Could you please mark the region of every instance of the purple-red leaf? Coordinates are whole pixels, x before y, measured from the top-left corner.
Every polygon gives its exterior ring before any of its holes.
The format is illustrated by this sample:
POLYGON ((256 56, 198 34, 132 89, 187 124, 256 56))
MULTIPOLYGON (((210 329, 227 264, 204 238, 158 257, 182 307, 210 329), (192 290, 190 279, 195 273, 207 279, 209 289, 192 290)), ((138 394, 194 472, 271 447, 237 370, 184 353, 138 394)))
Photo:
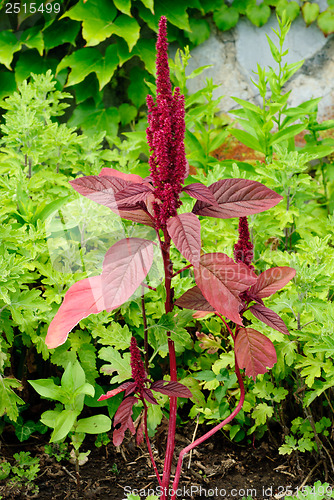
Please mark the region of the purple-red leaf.
POLYGON ((102 281, 102 288, 105 300, 109 308, 115 308, 127 301, 142 282, 148 273, 153 261, 153 242, 148 240, 139 238, 127 238, 116 242, 108 251, 105 256, 103 264, 102 281))
POLYGON ((219 206, 215 198, 210 189, 206 186, 200 183, 194 183, 183 187, 183 191, 186 192, 190 196, 196 199, 209 204, 211 205, 215 205, 217 207, 219 206))
POLYGON ((245 368, 245 373, 255 381, 257 375, 266 373, 268 368, 272 368, 277 361, 277 357, 274 345, 268 338, 259 332, 251 328, 242 328, 238 331, 235 343, 235 352, 238 364, 240 368, 245 368))
POLYGON ((239 314, 239 307, 240 303, 239 294, 248 289, 251 285, 255 283, 257 278, 254 272, 242 263, 235 263, 233 259, 222 253, 209 253, 201 256, 199 267, 193 269, 196 282, 205 298, 218 313, 225 316, 237 324, 242 325, 242 320, 239 314))
POLYGON ((180 297, 176 300, 175 305, 187 309, 199 311, 210 312, 214 312, 214 309, 208 301, 206 300, 198 286, 195 286, 187 291, 180 297))
POLYGON ((130 394, 135 388, 137 383, 130 381, 122 383, 119 387, 118 387, 109 391, 105 394, 100 396, 97 401, 102 401, 110 398, 114 396, 123 391, 127 390, 127 391, 126 395, 130 394))
POLYGON ((103 167, 99 175, 100 176, 109 176, 114 177, 125 180, 126 181, 136 183, 143 183, 144 179, 138 175, 136 174, 127 174, 123 172, 121 172, 115 169, 107 167, 103 167))
POLYGON ((91 314, 96 314, 108 308, 103 295, 102 288, 101 275, 93 277, 87 278, 72 285, 66 293, 63 302, 51 323, 49 327, 45 342, 49 349, 57 347, 66 341, 68 334, 79 321, 91 314))
POLYGON ((132 183, 127 186, 123 189, 115 194, 116 207, 120 209, 124 208, 127 209, 131 209, 135 208, 139 201, 145 201, 148 194, 152 192, 152 188, 147 184, 132 183))
POLYGON ((157 392, 170 396, 177 397, 188 398, 192 397, 192 393, 187 387, 180 383, 174 381, 170 382, 166 382, 161 380, 155 382, 151 385, 151 389, 157 392))
POLYGON ((124 438, 125 432, 128 428, 134 436, 135 430, 134 424, 131 417, 132 417, 133 406, 137 401, 137 397, 131 396, 124 399, 120 405, 115 415, 114 420, 114 428, 119 424, 121 424, 119 428, 114 430, 113 435, 113 442, 115 446, 120 446, 124 438))
POLYGON ((158 403, 154 397, 153 393, 152 393, 151 389, 147 388, 144 388, 143 391, 143 395, 146 400, 150 403, 152 404, 156 404, 157 405, 158 403))
POLYGON ((201 225, 196 215, 189 213, 186 213, 177 215, 167 220, 167 230, 176 247, 185 258, 194 266, 198 266, 200 258, 201 244, 201 225))
POLYGON ((71 186, 82 195, 94 201, 99 204, 106 206, 112 209, 117 208, 115 197, 116 193, 122 190, 129 185, 129 182, 115 177, 101 176, 84 176, 70 181, 71 186))
POLYGON ((288 267, 274 267, 276 268, 271 268, 265 271, 259 275, 256 284, 251 287, 250 293, 262 299, 271 295, 282 288, 294 277, 296 273, 295 269, 288 267))
POLYGON ((125 210, 126 209, 118 210, 114 209, 113 212, 116 213, 122 218, 133 221, 134 222, 143 224, 154 228, 155 227, 155 223, 153 219, 148 215, 148 213, 141 209, 137 209, 133 211, 125 210))
POLYGON ((223 179, 212 184, 209 188, 215 199, 218 203, 219 207, 213 205, 202 201, 197 201, 193 209, 193 213, 197 215, 208 216, 219 218, 227 218, 248 216, 268 209, 278 204, 283 198, 283 197, 260 183, 256 181, 241 179, 223 179))
POLYGON ((260 304, 253 304, 249 309, 257 319, 258 319, 272 328, 277 330, 284 334, 290 334, 284 322, 280 316, 276 313, 270 309, 260 304))

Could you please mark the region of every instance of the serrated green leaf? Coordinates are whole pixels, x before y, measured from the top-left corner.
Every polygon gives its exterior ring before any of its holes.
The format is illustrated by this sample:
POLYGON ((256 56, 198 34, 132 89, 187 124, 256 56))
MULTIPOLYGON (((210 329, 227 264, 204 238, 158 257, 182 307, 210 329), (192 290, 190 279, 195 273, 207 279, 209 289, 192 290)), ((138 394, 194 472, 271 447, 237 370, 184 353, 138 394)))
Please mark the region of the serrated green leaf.
POLYGON ((32 49, 34 48, 37 49, 41 57, 43 55, 44 47, 44 41, 42 33, 39 28, 40 27, 33 27, 23 31, 20 40, 21 43, 32 49))
POLYGON ((30 77, 31 73, 33 73, 37 75, 41 74, 45 74, 50 68, 53 74, 56 72, 57 60, 50 58, 45 59, 39 55, 36 49, 30 49, 32 50, 22 51, 20 54, 17 62, 15 68, 15 78, 18 85, 22 83, 26 79, 30 77))
MULTIPOLYGON (((162 15, 166 16, 169 22, 176 26, 182 30, 190 31, 189 21, 189 17, 187 12, 187 8, 189 8, 189 1, 185 0, 170 0, 167 2, 164 0, 155 0, 154 6, 155 16, 156 21, 158 21, 162 15)), ((191 5, 194 7, 196 5, 191 5)))
POLYGON ((144 39, 140 38, 134 48, 130 56, 137 55, 143 62, 146 68, 152 75, 156 75, 156 64, 155 60, 156 56, 155 45, 153 40, 144 39))
POLYGON ((131 100, 134 105, 138 108, 145 103, 147 94, 148 92, 148 88, 144 81, 146 77, 147 73, 139 67, 133 67, 130 72, 130 83, 127 90, 129 99, 131 100))
POLYGON ((113 376, 111 380, 111 384, 120 383, 131 378, 130 354, 126 353, 122 356, 115 348, 111 347, 103 348, 99 351, 99 356, 102 360, 110 362, 110 364, 101 366, 101 372, 110 375, 117 371, 117 375, 113 376))
POLYGON ((123 103, 118 109, 122 126, 124 126, 130 123, 136 118, 137 114, 138 113, 136 108, 127 103, 123 103))
POLYGON ((43 31, 45 50, 48 51, 53 48, 66 43, 70 43, 71 45, 75 45, 75 40, 79 32, 80 28, 80 23, 76 21, 69 19, 61 19, 54 22, 43 31))
POLYGON ((265 403, 258 403, 252 413, 252 417, 254 418, 257 425, 262 425, 266 423, 267 419, 268 418, 269 418, 273 415, 274 411, 273 407, 269 406, 265 403))
POLYGON ((72 8, 63 14, 61 18, 68 17, 73 20, 82 21, 82 33, 83 37, 87 42, 87 47, 96 46, 114 33, 114 21, 117 14, 117 10, 114 5, 114 3, 108 0, 90 0, 85 3, 81 0, 72 8))
POLYGON ((114 137, 118 131, 118 124, 120 120, 119 114, 117 108, 112 107, 110 108, 105 108, 101 106, 96 108, 94 101, 88 100, 76 107, 74 112, 68 123, 70 126, 81 127, 84 132, 88 135, 93 135, 98 133, 105 132, 107 136, 114 137))
POLYGON ((12 72, 1 72, 0 75, 0 100, 12 94, 16 89, 17 88, 14 73, 12 72))
POLYGON ((0 31, 0 63, 3 64, 10 70, 12 69, 10 65, 12 61, 14 53, 20 50, 21 46, 21 42, 17 39, 13 32, 9 30, 0 31))

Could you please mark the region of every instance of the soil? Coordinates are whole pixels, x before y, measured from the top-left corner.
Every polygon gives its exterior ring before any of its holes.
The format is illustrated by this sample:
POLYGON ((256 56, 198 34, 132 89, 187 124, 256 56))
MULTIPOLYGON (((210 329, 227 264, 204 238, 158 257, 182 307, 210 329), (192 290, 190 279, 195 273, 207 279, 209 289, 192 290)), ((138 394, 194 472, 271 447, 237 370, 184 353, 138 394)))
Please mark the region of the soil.
MULTIPOLYGON (((295 494, 297 488, 306 483, 312 486, 316 480, 324 481, 324 468, 319 456, 304 455, 287 457, 279 455, 276 447, 265 441, 253 444, 237 444, 229 442, 223 434, 217 434, 193 453, 189 468, 189 455, 185 457, 178 499, 183 500, 225 499, 238 500, 249 497, 259 500, 279 500, 287 494, 295 494)), ((38 493, 34 494, 26 487, 14 487, 5 481, 0 481, 0 499, 30 498, 62 500, 81 499, 122 500, 126 498, 125 492, 131 492, 140 498, 159 493, 156 478, 145 446, 137 447, 133 439, 128 436, 121 447, 115 448, 111 442, 106 446, 97 449, 92 438, 83 444, 83 451, 91 450, 87 463, 80 467, 80 488, 77 487, 75 466, 66 459, 59 463, 44 452, 44 446, 48 441, 43 435, 26 443, 6 444, 3 439, 1 449, 3 457, 12 463, 12 454, 21 451, 29 451, 40 459, 40 471, 35 483, 38 487, 38 493)), ((165 444, 161 442, 162 437, 157 433, 156 439, 152 438, 152 446, 159 472, 163 470, 163 464, 165 444)), ((188 430, 184 427, 176 437, 178 451, 192 440, 193 424, 189 424, 188 430)), ((328 481, 334 488, 334 476, 331 472, 328 481)))

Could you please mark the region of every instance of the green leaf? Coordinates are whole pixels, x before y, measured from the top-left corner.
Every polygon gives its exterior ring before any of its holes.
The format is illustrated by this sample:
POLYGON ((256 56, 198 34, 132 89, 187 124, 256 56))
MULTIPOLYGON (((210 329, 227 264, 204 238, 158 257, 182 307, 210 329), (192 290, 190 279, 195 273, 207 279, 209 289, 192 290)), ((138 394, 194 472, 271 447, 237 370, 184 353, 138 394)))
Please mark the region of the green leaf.
POLYGON ((16 421, 18 417, 19 413, 17 406, 25 403, 11 388, 21 388, 21 384, 18 380, 11 378, 4 378, 0 376, 0 417, 6 413, 11 420, 16 421))
POLYGON ((247 132, 243 130, 237 129, 230 129, 231 134, 248 147, 254 149, 263 153, 265 153, 259 142, 254 136, 247 132))
POLYGON ((194 45, 198 45, 202 43, 210 37, 210 28, 208 22, 204 19, 189 18, 189 22, 191 30, 190 32, 185 32, 185 34, 194 45))
POLYGON ((273 134, 270 139, 269 144, 271 145, 276 144, 295 136, 301 132, 305 129, 305 125, 303 124, 297 124, 288 127, 273 134))
POLYGON ((112 34, 115 34, 121 37, 127 42, 130 52, 131 52, 136 43, 139 38, 140 32, 140 27, 138 23, 134 18, 130 18, 127 16, 122 14, 116 18, 113 24, 113 29, 112 34))
POLYGON ((333 33, 334 31, 334 9, 327 9, 319 15, 317 22, 318 26, 325 36, 327 36, 333 33))
POLYGON ((30 50, 20 52, 19 58, 16 64, 15 69, 15 78, 18 85, 26 79, 30 77, 31 73, 38 74, 45 74, 50 68, 53 74, 55 72, 57 63, 57 59, 45 59, 41 57, 35 48, 30 50))
POLYGON ((43 205, 39 206, 34 215, 31 222, 36 223, 38 219, 39 220, 44 223, 46 219, 60 208, 71 199, 71 195, 54 200, 46 205, 43 205))
POLYGON ((34 388, 39 395, 45 398, 62 402, 63 404, 67 400, 66 396, 61 388, 54 383, 52 379, 41 379, 36 381, 29 380, 30 385, 34 388))
POLYGON ((37 49, 41 57, 43 54, 44 46, 44 42, 42 33, 39 28, 40 27, 33 27, 23 31, 23 32, 20 39, 20 42, 28 47, 32 49, 34 48, 37 49))
POLYGON ((87 42, 87 47, 96 46, 114 33, 114 21, 117 14, 117 10, 114 5, 114 3, 109 0, 90 0, 85 3, 81 0, 72 8, 64 14, 60 19, 67 17, 73 20, 82 21, 82 33, 83 37, 87 42))
POLYGON ((10 65, 12 61, 14 53, 20 50, 21 46, 21 43, 11 31, 7 30, 5 31, 0 31, 0 63, 3 64, 10 70, 12 69, 10 65))
POLYGON ((141 0, 141 1, 146 8, 150 10, 153 15, 154 13, 154 0, 141 0))
POLYGON ((270 16, 271 12, 270 8, 269 6, 264 4, 265 3, 261 3, 260 5, 255 4, 251 4, 247 7, 246 12, 246 14, 250 21, 258 27, 260 27, 264 25, 268 20, 270 16))
POLYGON ((118 130, 118 124, 120 120, 119 114, 117 108, 113 107, 107 108, 100 107, 96 109, 95 103, 90 100, 83 103, 76 108, 69 122, 70 126, 75 126, 79 127, 88 135, 93 135, 98 133, 105 132, 107 137, 116 137, 118 130))
POLYGON ((302 15, 307 26, 308 26, 317 19, 318 15, 319 15, 320 9, 319 5, 316 3, 305 2, 302 6, 302 15))
POLYGON ((123 326, 116 322, 112 322, 108 328, 104 329, 104 331, 97 333, 101 338, 100 342, 106 345, 114 346, 117 350, 121 350, 128 349, 130 345, 131 339, 132 334, 127 324, 123 326))
POLYGON ((216 376, 212 370, 204 370, 202 371, 196 372, 196 375, 192 376, 194 377, 194 379, 201 381, 211 381, 216 379, 216 376))
MULTIPOLYGON (((190 31, 189 21, 189 17, 187 11, 190 6, 188 0, 168 0, 168 3, 164 0, 155 0, 154 8, 156 21, 158 21, 162 15, 165 15, 170 23, 176 26, 182 30, 190 31)), ((196 7, 193 4, 192 7, 196 7)))
POLYGON ((115 44, 112 44, 107 47, 105 55, 96 65, 95 73, 96 73, 98 79, 100 84, 99 88, 100 92, 104 87, 111 79, 119 63, 119 60, 115 44))
POLYGON ((269 418, 273 415, 274 411, 273 407, 269 406, 265 403, 258 403, 252 413, 252 417, 254 418, 257 425, 265 424, 267 420, 267 418, 269 418))
POLYGON ((79 412, 72 410, 63 410, 57 417, 55 421, 55 426, 53 431, 51 435, 50 442, 55 442, 63 440, 68 434, 72 429, 75 422, 79 414, 79 412))
POLYGON ((136 118, 137 114, 137 109, 133 106, 127 103, 123 103, 118 109, 122 126, 124 126, 130 123, 136 118))
POLYGON ((236 97, 232 97, 232 99, 244 108, 248 109, 256 113, 261 115, 262 113, 262 111, 259 107, 252 103, 242 99, 236 97))
POLYGON ((241 14, 245 15, 246 13, 247 8, 252 2, 254 5, 255 1, 253 0, 233 0, 233 7, 235 7, 238 11, 241 14))
POLYGON ((226 31, 232 28, 237 24, 239 17, 239 13, 237 9, 233 7, 228 7, 227 5, 223 4, 220 9, 214 12, 213 17, 214 21, 218 28, 222 31, 226 31))
POLYGON ((111 427, 111 422, 110 418, 104 415, 96 415, 91 417, 90 417, 79 420, 75 429, 78 433, 98 434, 110 431, 111 427))
POLYGON ((280 0, 276 6, 276 10, 277 14, 281 17, 283 16, 283 12, 286 11, 286 17, 292 21, 299 15, 300 8, 297 2, 296 1, 280 0))
POLYGON ((72 68, 67 81, 67 86, 75 85, 83 81, 87 75, 96 70, 96 63, 99 63, 102 57, 100 53, 97 49, 93 48, 83 48, 76 51, 72 54, 63 58, 57 67, 57 73, 68 66, 72 68))
POLYGON ((61 19, 54 22, 43 31, 45 50, 48 51, 53 48, 66 43, 70 43, 71 45, 75 45, 75 40, 79 32, 80 28, 80 23, 69 19, 61 19))
POLYGON ((0 75, 0 100, 12 94, 16 89, 17 88, 14 73, 12 72, 1 72, 0 75))
POLYGON ((125 14, 129 16, 131 16, 131 11, 130 13, 131 7, 131 0, 113 0, 115 5, 118 10, 125 14))
POLYGON ((126 352, 122 358, 121 354, 115 348, 111 347, 102 348, 99 353, 99 357, 104 360, 109 362, 109 365, 103 365, 101 368, 101 372, 110 375, 117 371, 118 375, 113 376, 110 383, 114 384, 116 383, 120 383, 131 378, 130 354, 126 352))
POLYGON ((138 108, 145 103, 147 94, 148 93, 148 89, 144 81, 147 73, 139 67, 136 66, 131 69, 130 74, 130 83, 127 90, 129 99, 131 100, 134 105, 138 108))
POLYGON ((154 76, 156 72, 156 63, 155 59, 156 55, 155 50, 155 42, 151 39, 145 39, 141 38, 137 43, 132 51, 131 56, 137 55, 143 62, 147 70, 154 76))

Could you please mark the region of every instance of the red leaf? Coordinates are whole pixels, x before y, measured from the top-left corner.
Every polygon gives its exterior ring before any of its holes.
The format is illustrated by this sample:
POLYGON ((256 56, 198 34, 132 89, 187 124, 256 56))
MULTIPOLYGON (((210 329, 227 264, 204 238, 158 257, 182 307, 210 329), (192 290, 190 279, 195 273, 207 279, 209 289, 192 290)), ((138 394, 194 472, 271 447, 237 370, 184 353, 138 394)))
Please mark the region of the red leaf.
POLYGON ((66 293, 63 302, 51 323, 49 327, 45 342, 49 349, 57 347, 66 341, 68 334, 79 321, 91 314, 95 314, 107 309, 102 290, 101 275, 84 279, 72 285, 66 293))
POLYGON ((145 201, 149 193, 152 193, 152 188, 147 184, 142 184, 136 183, 138 184, 130 184, 120 191, 115 194, 116 208, 122 209, 123 207, 126 209, 131 209, 135 208, 139 201, 145 201))
POLYGON ((195 286, 187 291, 180 297, 176 300, 175 305, 184 308, 199 311, 210 312, 214 312, 214 309, 208 301, 206 300, 198 286, 195 286))
POLYGON ((94 201, 99 204, 106 206, 112 209, 117 208, 115 197, 116 193, 122 190, 129 185, 129 182, 115 177, 85 176, 70 181, 71 186, 78 192, 84 196, 94 201))
POLYGON ((142 282, 146 276, 153 262, 153 243, 149 240, 138 238, 127 238, 119 241, 110 248, 106 254, 103 262, 102 283, 103 292, 108 308, 115 308, 127 301, 142 282))
POLYGON ((258 304, 253 304, 249 309, 253 314, 257 318, 264 323, 273 328, 279 331, 284 334, 290 334, 284 322, 280 316, 276 313, 270 309, 262 305, 258 304))
POLYGON ((167 230, 176 247, 180 252, 189 262, 195 266, 198 266, 200 258, 201 244, 201 226, 197 217, 191 213, 186 213, 177 215, 167 220, 167 230))
POLYGON ((137 398, 133 396, 124 399, 120 405, 115 415, 114 420, 114 424, 115 428, 118 424, 122 424, 119 428, 114 430, 113 437, 113 442, 115 446, 120 446, 124 438, 125 432, 128 428, 134 436, 135 430, 134 424, 131 417, 132 417, 133 405, 137 402, 137 398))
POLYGON ((128 174, 124 173, 112 168, 107 167, 103 167, 99 175, 100 176, 109 176, 118 178, 127 181, 135 183, 143 183, 144 179, 140 176, 135 174, 128 174))
POLYGON ((288 267, 276 267, 267 270, 260 274, 258 277, 256 284, 251 287, 250 293, 262 299, 271 295, 282 288, 294 277, 296 273, 295 269, 288 267))
POLYGON ((193 209, 193 213, 197 215, 208 216, 219 218, 227 218, 247 216, 253 214, 266 210, 278 204, 284 198, 259 182, 243 179, 223 179, 212 184, 209 188, 219 205, 219 208, 210 204, 201 201, 197 201, 193 209))
POLYGON ((143 395, 146 400, 150 403, 152 404, 156 404, 157 405, 158 403, 154 397, 154 396, 151 390, 147 388, 144 388, 143 391, 143 395))
POLYGON ((257 375, 266 373, 268 368, 272 368, 277 361, 277 357, 274 345, 268 338, 259 332, 251 328, 241 328, 238 332, 235 342, 235 352, 238 364, 240 368, 245 368, 245 373, 255 381, 257 375))
POLYGON ((242 263, 235 263, 233 259, 222 253, 209 253, 201 256, 200 265, 194 269, 194 273, 195 279, 205 298, 218 313, 225 316, 237 324, 242 325, 242 320, 239 314, 239 307, 240 303, 239 294, 249 288, 257 279, 255 273, 242 263))
POLYGON ((105 394, 100 396, 100 398, 98 398, 98 401, 102 401, 110 398, 127 389, 128 389, 127 394, 130 394, 134 390, 136 386, 135 382, 129 381, 128 382, 122 383, 119 387, 109 391, 105 394), (131 391, 131 386, 133 386, 131 392, 129 392, 129 388, 131 391))
POLYGON ((123 209, 121 210, 113 210, 114 213, 116 213, 122 218, 133 221, 134 222, 143 224, 154 228, 155 226, 155 222, 145 211, 141 209, 133 211, 133 212, 123 209))
POLYGON ((217 207, 219 206, 215 198, 210 189, 206 186, 200 183, 194 183, 183 187, 183 191, 190 195, 192 197, 196 199, 217 207))
POLYGON ((167 382, 160 380, 155 382, 151 385, 151 389, 155 391, 169 396, 187 398, 192 398, 192 393, 187 387, 180 383, 175 381, 171 382, 167 382))

